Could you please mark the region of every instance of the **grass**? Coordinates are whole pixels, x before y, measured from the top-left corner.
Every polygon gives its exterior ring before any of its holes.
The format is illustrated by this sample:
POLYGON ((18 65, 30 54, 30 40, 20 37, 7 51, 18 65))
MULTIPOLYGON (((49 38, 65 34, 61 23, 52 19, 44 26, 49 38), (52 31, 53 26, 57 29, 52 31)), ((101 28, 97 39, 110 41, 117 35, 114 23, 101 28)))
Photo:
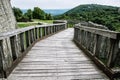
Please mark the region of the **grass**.
POLYGON ((37 25, 39 23, 35 23, 25 22, 18 22, 17 24, 19 28, 27 27, 30 26, 37 25))
POLYGON ((45 20, 33 19, 33 22, 38 22, 49 23, 53 23, 53 20, 45 20))
POLYGON ((38 23, 47 23, 48 24, 53 23, 53 20, 45 20, 33 19, 32 21, 34 22, 18 22, 17 24, 19 28, 21 28, 31 26, 38 25, 38 23))

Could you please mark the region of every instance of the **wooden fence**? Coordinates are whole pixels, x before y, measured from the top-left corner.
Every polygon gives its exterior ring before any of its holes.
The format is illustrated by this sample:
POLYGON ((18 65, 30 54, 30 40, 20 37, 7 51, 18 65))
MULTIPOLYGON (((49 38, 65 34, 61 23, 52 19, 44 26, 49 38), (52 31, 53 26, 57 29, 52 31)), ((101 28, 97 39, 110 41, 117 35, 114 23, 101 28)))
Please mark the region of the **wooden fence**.
POLYGON ((14 31, 3 33, 0 34, 0 77, 2 78, 6 78, 17 65, 22 59, 31 48, 37 41, 49 36, 56 33, 57 32, 65 29, 67 23, 57 23, 59 24, 55 24, 41 25, 34 26, 18 29, 17 29, 14 31))
POLYGON ((99 67, 101 69, 112 79, 118 77, 120 77, 120 33, 118 32, 116 32, 108 30, 101 29, 95 28, 84 26, 79 25, 75 25, 74 30, 75 30, 74 35, 74 40, 76 44, 77 45, 94 61, 99 67))

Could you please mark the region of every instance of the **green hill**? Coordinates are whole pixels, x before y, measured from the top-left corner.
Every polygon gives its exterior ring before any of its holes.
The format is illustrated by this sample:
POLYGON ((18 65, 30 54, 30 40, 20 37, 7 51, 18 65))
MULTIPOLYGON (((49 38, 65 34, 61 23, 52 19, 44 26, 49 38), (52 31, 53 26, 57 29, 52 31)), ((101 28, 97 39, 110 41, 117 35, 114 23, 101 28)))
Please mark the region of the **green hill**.
POLYGON ((55 16, 55 19, 63 19, 74 20, 87 21, 91 21, 95 23, 101 24, 106 26, 110 29, 113 30, 120 31, 120 8, 118 7, 109 6, 103 5, 92 4, 89 4, 85 5, 80 5, 72 9, 61 15, 57 16, 55 16))

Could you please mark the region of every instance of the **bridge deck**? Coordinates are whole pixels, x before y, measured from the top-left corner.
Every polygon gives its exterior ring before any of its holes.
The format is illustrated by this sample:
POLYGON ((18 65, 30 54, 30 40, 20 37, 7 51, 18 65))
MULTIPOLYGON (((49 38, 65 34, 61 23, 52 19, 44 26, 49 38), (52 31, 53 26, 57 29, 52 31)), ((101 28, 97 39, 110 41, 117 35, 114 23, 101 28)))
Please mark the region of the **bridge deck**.
POLYGON ((105 75, 98 69, 97 68, 91 60, 80 50, 76 46, 72 41, 73 35, 73 29, 69 29, 65 30, 52 36, 40 41, 41 42, 36 43, 34 46, 28 53, 25 57, 14 70, 8 78, 8 80, 88 80, 86 79, 91 80, 109 80, 106 75, 105 75))

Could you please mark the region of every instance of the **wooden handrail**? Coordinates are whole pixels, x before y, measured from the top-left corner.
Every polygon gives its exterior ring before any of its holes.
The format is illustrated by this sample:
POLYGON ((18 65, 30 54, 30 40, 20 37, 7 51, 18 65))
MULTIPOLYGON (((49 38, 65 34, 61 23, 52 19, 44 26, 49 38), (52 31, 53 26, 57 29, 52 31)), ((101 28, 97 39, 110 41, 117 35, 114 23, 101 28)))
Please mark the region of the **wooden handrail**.
POLYGON ((58 24, 53 24, 41 25, 31 26, 23 28, 17 29, 12 31, 1 33, 0 34, 0 39, 2 39, 6 37, 9 37, 14 35, 19 34, 26 31, 36 28, 43 27, 55 26, 56 27, 60 25, 65 25, 67 23, 60 23, 58 24))
POLYGON ((0 35, 0 77, 3 78, 7 78, 7 77, 15 67, 26 54, 37 41, 53 34, 57 33, 59 31, 66 29, 66 24, 68 23, 58 23, 54 24, 40 25, 33 26, 17 29, 13 31, 2 33, 0 35))
POLYGON ((91 58, 110 78, 119 77, 120 74, 117 74, 120 73, 120 71, 118 71, 118 68, 120 68, 120 33, 118 32, 102 29, 95 28, 91 27, 84 26, 77 24, 76 24, 74 28, 75 32, 74 33, 74 40, 77 45, 82 49, 84 49, 82 50, 86 52, 85 53, 91 57, 91 58), (117 72, 116 71, 117 68, 117 72))
POLYGON ((117 32, 103 29, 96 28, 84 26, 75 26, 75 28, 79 28, 78 29, 90 32, 96 34, 107 37, 115 39, 120 39, 120 32, 117 32))

